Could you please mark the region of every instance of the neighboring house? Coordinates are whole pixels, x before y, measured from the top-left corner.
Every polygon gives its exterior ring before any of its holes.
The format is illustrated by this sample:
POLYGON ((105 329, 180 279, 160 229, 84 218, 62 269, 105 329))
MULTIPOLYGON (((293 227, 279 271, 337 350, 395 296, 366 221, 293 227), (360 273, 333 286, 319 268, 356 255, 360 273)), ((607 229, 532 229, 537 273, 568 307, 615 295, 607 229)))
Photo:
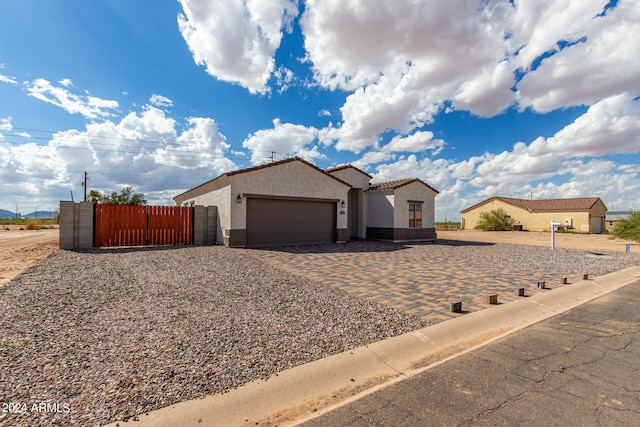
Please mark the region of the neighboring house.
POLYGON ((323 170, 299 158, 295 157, 281 161, 226 173, 174 197, 176 205, 189 206, 200 205, 217 207, 218 217, 218 243, 238 247, 249 246, 324 243, 349 240, 353 238, 370 238, 396 241, 413 240, 427 240, 435 238, 434 214, 434 199, 438 192, 427 184, 415 178, 388 183, 370 184, 371 176, 350 165, 323 170))
POLYGON ((605 219, 605 226, 607 231, 611 231, 615 226, 617 222, 623 219, 629 219, 631 215, 631 211, 607 211, 605 219))
POLYGON ((518 199, 501 197, 492 197, 461 211, 461 228, 466 229, 473 229, 479 222, 481 213, 503 208, 516 224, 520 224, 524 230, 535 231, 549 231, 552 220, 569 229, 573 229, 579 232, 586 232, 599 234, 605 231, 605 216, 608 210, 599 197, 559 199, 534 200, 518 199))

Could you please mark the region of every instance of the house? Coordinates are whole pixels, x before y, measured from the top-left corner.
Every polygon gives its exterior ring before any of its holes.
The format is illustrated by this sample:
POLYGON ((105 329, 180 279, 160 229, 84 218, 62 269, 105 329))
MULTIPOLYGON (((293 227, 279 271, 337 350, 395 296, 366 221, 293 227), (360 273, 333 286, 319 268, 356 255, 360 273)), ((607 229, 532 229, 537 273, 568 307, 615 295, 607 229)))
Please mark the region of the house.
POLYGON ((394 241, 427 240, 436 238, 434 222, 434 198, 439 192, 417 178, 371 184, 372 177, 354 166, 346 165, 325 170, 297 157, 226 173, 174 197, 175 203, 180 206, 217 206, 217 243, 235 247, 273 245, 324 243, 368 238, 394 241))
POLYGON ((501 208, 514 220, 516 224, 520 224, 524 230, 535 231, 549 231, 552 220, 569 229, 573 229, 579 232, 586 232, 599 234, 605 232, 605 216, 608 210, 599 197, 536 200, 517 199, 502 197, 492 197, 461 211, 461 229, 473 229, 479 222, 481 213, 487 212, 501 208))
POLYGON ((620 220, 625 219, 629 219, 631 215, 631 211, 609 211, 606 213, 605 222, 606 230, 611 231, 620 220))

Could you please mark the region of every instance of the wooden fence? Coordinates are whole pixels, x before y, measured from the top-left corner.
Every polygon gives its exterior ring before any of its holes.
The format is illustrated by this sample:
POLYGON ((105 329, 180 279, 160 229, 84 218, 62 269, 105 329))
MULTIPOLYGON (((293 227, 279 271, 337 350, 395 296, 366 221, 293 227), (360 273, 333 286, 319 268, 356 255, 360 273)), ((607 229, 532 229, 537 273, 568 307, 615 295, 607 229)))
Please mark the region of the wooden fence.
POLYGON ((159 245, 185 245, 193 243, 193 208, 187 207, 152 206, 136 206, 95 204, 95 213, 94 246, 99 247, 130 246, 159 245))

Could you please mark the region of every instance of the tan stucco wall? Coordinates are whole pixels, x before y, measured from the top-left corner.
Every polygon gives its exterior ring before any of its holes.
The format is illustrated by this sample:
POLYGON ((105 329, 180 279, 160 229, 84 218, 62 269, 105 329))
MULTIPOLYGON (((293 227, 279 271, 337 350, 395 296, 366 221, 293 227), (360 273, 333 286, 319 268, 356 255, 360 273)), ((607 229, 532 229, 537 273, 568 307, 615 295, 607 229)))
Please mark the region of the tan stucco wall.
POLYGON ((395 205, 394 228, 405 228, 409 227, 409 200, 420 201, 423 203, 422 210, 422 228, 434 228, 434 205, 436 193, 422 184, 417 182, 412 183, 398 188, 394 191, 395 199, 395 205))
POLYGON ((256 194, 289 197, 300 197, 338 200, 337 207, 337 229, 347 229, 347 209, 348 191, 350 187, 299 161, 292 161, 271 167, 231 176, 231 229, 246 229, 246 198, 240 203, 236 202, 238 194, 256 194), (341 200, 345 200, 345 208, 340 207, 341 200), (346 214, 340 214, 341 209, 346 214))
POLYGON ((369 185, 370 178, 366 176, 352 168, 347 168, 329 172, 332 175, 346 182, 355 188, 361 188, 365 190, 368 189, 369 185))
POLYGON ((501 208, 507 212, 516 222, 522 224, 523 229, 531 231, 548 231, 552 220, 565 225, 572 225, 576 231, 583 232, 591 232, 590 216, 599 216, 603 217, 606 212, 606 207, 600 202, 595 205, 590 212, 584 211, 562 211, 540 212, 530 212, 526 210, 512 205, 499 200, 494 200, 461 215, 462 227, 469 230, 474 228, 478 224, 481 212, 487 212, 501 208))
POLYGON ((367 207, 367 216, 366 227, 391 228, 394 223, 394 195, 391 189, 387 191, 379 191, 365 192, 366 203, 367 207))

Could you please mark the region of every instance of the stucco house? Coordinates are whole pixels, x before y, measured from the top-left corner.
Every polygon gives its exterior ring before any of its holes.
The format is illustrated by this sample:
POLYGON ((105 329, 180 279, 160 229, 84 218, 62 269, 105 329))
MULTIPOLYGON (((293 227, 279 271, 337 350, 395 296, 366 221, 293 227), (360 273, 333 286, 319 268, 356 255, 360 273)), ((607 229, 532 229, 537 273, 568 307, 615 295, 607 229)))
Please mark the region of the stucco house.
POLYGON ((629 219, 631 215, 631 211, 608 211, 606 214, 605 221, 606 231, 612 231, 616 224, 620 221, 624 219, 629 219))
POLYGON ((504 197, 492 197, 461 211, 461 229, 472 229, 479 223, 481 212, 487 212, 501 208, 514 220, 516 224, 520 224, 523 230, 536 231, 549 231, 552 220, 567 228, 580 232, 585 232, 598 234, 605 232, 605 219, 607 208, 599 197, 577 198, 532 200, 508 198, 504 197))
POLYGON ((435 238, 434 213, 434 198, 439 192, 417 178, 374 184, 370 184, 371 176, 350 164, 325 170, 297 157, 226 173, 174 197, 177 206, 217 206, 217 243, 235 247, 294 244, 308 244, 347 241, 354 238, 380 239, 393 241, 428 240, 435 238))

